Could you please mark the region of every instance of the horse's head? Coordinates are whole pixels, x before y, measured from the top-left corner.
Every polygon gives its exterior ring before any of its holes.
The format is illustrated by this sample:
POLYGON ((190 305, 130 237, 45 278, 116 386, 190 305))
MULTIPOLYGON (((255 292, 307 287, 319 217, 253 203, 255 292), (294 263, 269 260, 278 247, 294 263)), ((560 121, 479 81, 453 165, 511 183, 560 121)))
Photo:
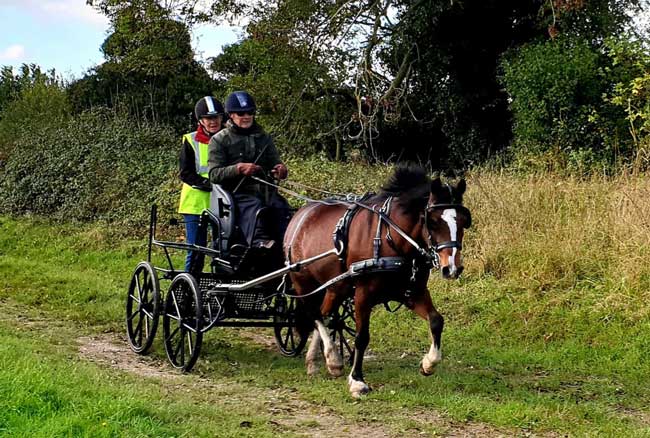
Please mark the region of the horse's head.
POLYGON ((462 242, 465 230, 471 226, 471 215, 468 209, 462 205, 462 197, 466 189, 466 182, 461 179, 456 185, 444 184, 437 178, 431 181, 429 198, 424 214, 423 236, 429 247, 435 266, 436 262, 444 278, 455 279, 459 277, 463 271, 462 250, 462 242))

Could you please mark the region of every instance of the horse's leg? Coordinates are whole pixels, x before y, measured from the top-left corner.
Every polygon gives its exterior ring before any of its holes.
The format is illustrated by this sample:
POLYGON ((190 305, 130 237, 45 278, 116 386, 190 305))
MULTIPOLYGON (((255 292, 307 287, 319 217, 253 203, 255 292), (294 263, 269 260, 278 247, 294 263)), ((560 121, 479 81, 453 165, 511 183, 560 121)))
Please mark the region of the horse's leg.
MULTIPOLYGON (((330 332, 325 326, 321 318, 315 321, 317 331, 319 331, 323 346, 325 360, 329 373, 334 377, 340 377, 343 373, 343 360, 338 350, 332 340, 330 332)), ((333 310, 340 304, 339 294, 341 290, 334 288, 328 288, 320 308, 320 314, 324 316, 331 314, 333 310)))
POLYGON ((322 352, 321 346, 321 337, 318 329, 314 329, 312 339, 308 350, 305 359, 307 370, 307 374, 311 376, 316 374, 319 369, 319 363, 318 365, 319 358, 322 352))
POLYGON ((335 347, 333 343, 329 332, 321 320, 317 320, 315 333, 319 331, 323 346, 325 361, 330 374, 335 377, 340 377, 343 373, 343 361, 338 351, 335 347))
POLYGON ((424 356, 420 365, 420 373, 426 376, 433 374, 436 366, 442 361, 441 344, 441 340, 444 324, 444 320, 442 316, 435 308, 432 303, 429 291, 425 289, 420 295, 420 299, 415 303, 413 309, 419 316, 428 321, 429 325, 430 335, 432 342, 430 349, 426 355, 424 356))
POLYGON ((369 306, 363 290, 358 286, 355 296, 355 313, 356 331, 354 360, 351 373, 348 378, 349 389, 353 398, 358 398, 366 394, 370 391, 370 387, 364 381, 362 368, 363 364, 363 358, 370 339, 369 334, 369 324, 371 311, 371 307, 369 306))

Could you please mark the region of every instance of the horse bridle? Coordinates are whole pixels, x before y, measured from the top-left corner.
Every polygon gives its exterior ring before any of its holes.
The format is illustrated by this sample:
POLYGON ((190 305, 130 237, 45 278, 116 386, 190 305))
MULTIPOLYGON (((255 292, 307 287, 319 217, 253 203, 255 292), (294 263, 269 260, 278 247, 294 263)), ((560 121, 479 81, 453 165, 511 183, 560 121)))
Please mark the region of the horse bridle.
POLYGON ((433 264, 437 270, 440 266, 440 259, 438 253, 444 249, 451 248, 457 248, 459 251, 462 250, 462 243, 457 240, 451 240, 438 243, 433 238, 429 224, 429 213, 438 210, 452 209, 460 211, 468 217, 468 222, 465 227, 468 228, 471 224, 471 215, 468 209, 464 206, 460 204, 444 203, 437 204, 435 203, 430 203, 425 207, 424 214, 424 225, 427 231, 428 243, 427 241, 428 248, 427 249, 433 264))

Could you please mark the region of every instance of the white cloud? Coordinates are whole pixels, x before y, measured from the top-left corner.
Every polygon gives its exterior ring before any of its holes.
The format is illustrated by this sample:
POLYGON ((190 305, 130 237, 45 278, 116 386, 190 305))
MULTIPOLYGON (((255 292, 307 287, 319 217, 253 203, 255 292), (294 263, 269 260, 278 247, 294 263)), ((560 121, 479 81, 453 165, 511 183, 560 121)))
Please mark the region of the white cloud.
POLYGON ((0 52, 0 61, 18 61, 22 60, 25 56, 25 47, 18 44, 9 46, 0 52))
POLYGON ((70 18, 91 24, 103 28, 108 27, 108 21, 106 17, 91 7, 86 4, 86 0, 50 0, 46 1, 40 1, 35 4, 46 14, 50 16, 54 15, 60 17, 70 18))
POLYGON ((58 21, 62 20, 86 23, 102 29, 107 28, 109 23, 107 18, 96 10, 86 4, 86 0, 2 0, 2 6, 11 7, 27 12, 40 20, 58 21))

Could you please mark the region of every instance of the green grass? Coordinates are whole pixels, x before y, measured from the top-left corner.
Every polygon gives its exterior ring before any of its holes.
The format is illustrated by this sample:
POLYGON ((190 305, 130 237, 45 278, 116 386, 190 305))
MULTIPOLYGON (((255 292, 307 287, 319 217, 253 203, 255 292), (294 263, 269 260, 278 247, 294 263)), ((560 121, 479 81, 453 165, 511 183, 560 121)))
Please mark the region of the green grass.
POLYGON ((224 394, 205 394, 195 376, 184 376, 180 382, 137 377, 79 359, 75 341, 80 331, 67 324, 59 324, 55 321, 41 330, 27 330, 7 319, 0 321, 0 436, 46 437, 75 436, 100 437, 145 437, 216 436, 228 436, 273 437, 275 432, 269 416, 260 411, 260 403, 226 405, 219 397, 224 396, 232 397, 236 387, 224 394), (240 426, 244 420, 251 424, 245 430, 240 426))
MULTIPOLYGON (((446 319, 443 346, 445 359, 435 375, 426 379, 417 373, 418 362, 429 346, 426 324, 404 309, 392 314, 378 307, 371 321, 371 356, 364 369, 374 392, 358 403, 350 398, 344 379, 306 376, 302 360, 281 357, 279 353, 242 337, 239 330, 216 328, 204 338, 204 349, 194 372, 171 386, 79 360, 74 339, 81 335, 123 331, 123 299, 132 270, 146 254, 145 239, 98 225, 51 224, 44 220, 0 218, 0 298, 27 313, 39 311, 55 323, 52 329, 15 331, 16 325, 3 320, 0 326, 2 370, 0 374, 0 426, 13 435, 47 435, 54 430, 70 435, 107 436, 181 436, 185 434, 226 436, 279 434, 267 408, 269 398, 281 407, 283 398, 298 400, 314 412, 328 411, 349 423, 375 427, 402 436, 443 434, 480 425, 484 434, 553 433, 575 436, 650 436, 650 313, 647 305, 650 258, 643 216, 650 211, 650 192, 645 181, 582 181, 478 175, 471 176, 467 200, 476 223, 464 242, 467 271, 459 282, 446 282, 433 275, 430 285, 434 302, 446 319), (201 389, 199 378, 233 387, 225 401, 201 389), (251 420, 252 428, 240 426, 251 420)), ((283 436, 314 425, 315 416, 297 417, 293 427, 282 430, 283 436)), ((164 352, 158 339, 151 357, 164 361, 164 352)), ((270 334, 269 329, 250 329, 270 334)), ((179 230, 166 230, 173 237, 179 230)))

